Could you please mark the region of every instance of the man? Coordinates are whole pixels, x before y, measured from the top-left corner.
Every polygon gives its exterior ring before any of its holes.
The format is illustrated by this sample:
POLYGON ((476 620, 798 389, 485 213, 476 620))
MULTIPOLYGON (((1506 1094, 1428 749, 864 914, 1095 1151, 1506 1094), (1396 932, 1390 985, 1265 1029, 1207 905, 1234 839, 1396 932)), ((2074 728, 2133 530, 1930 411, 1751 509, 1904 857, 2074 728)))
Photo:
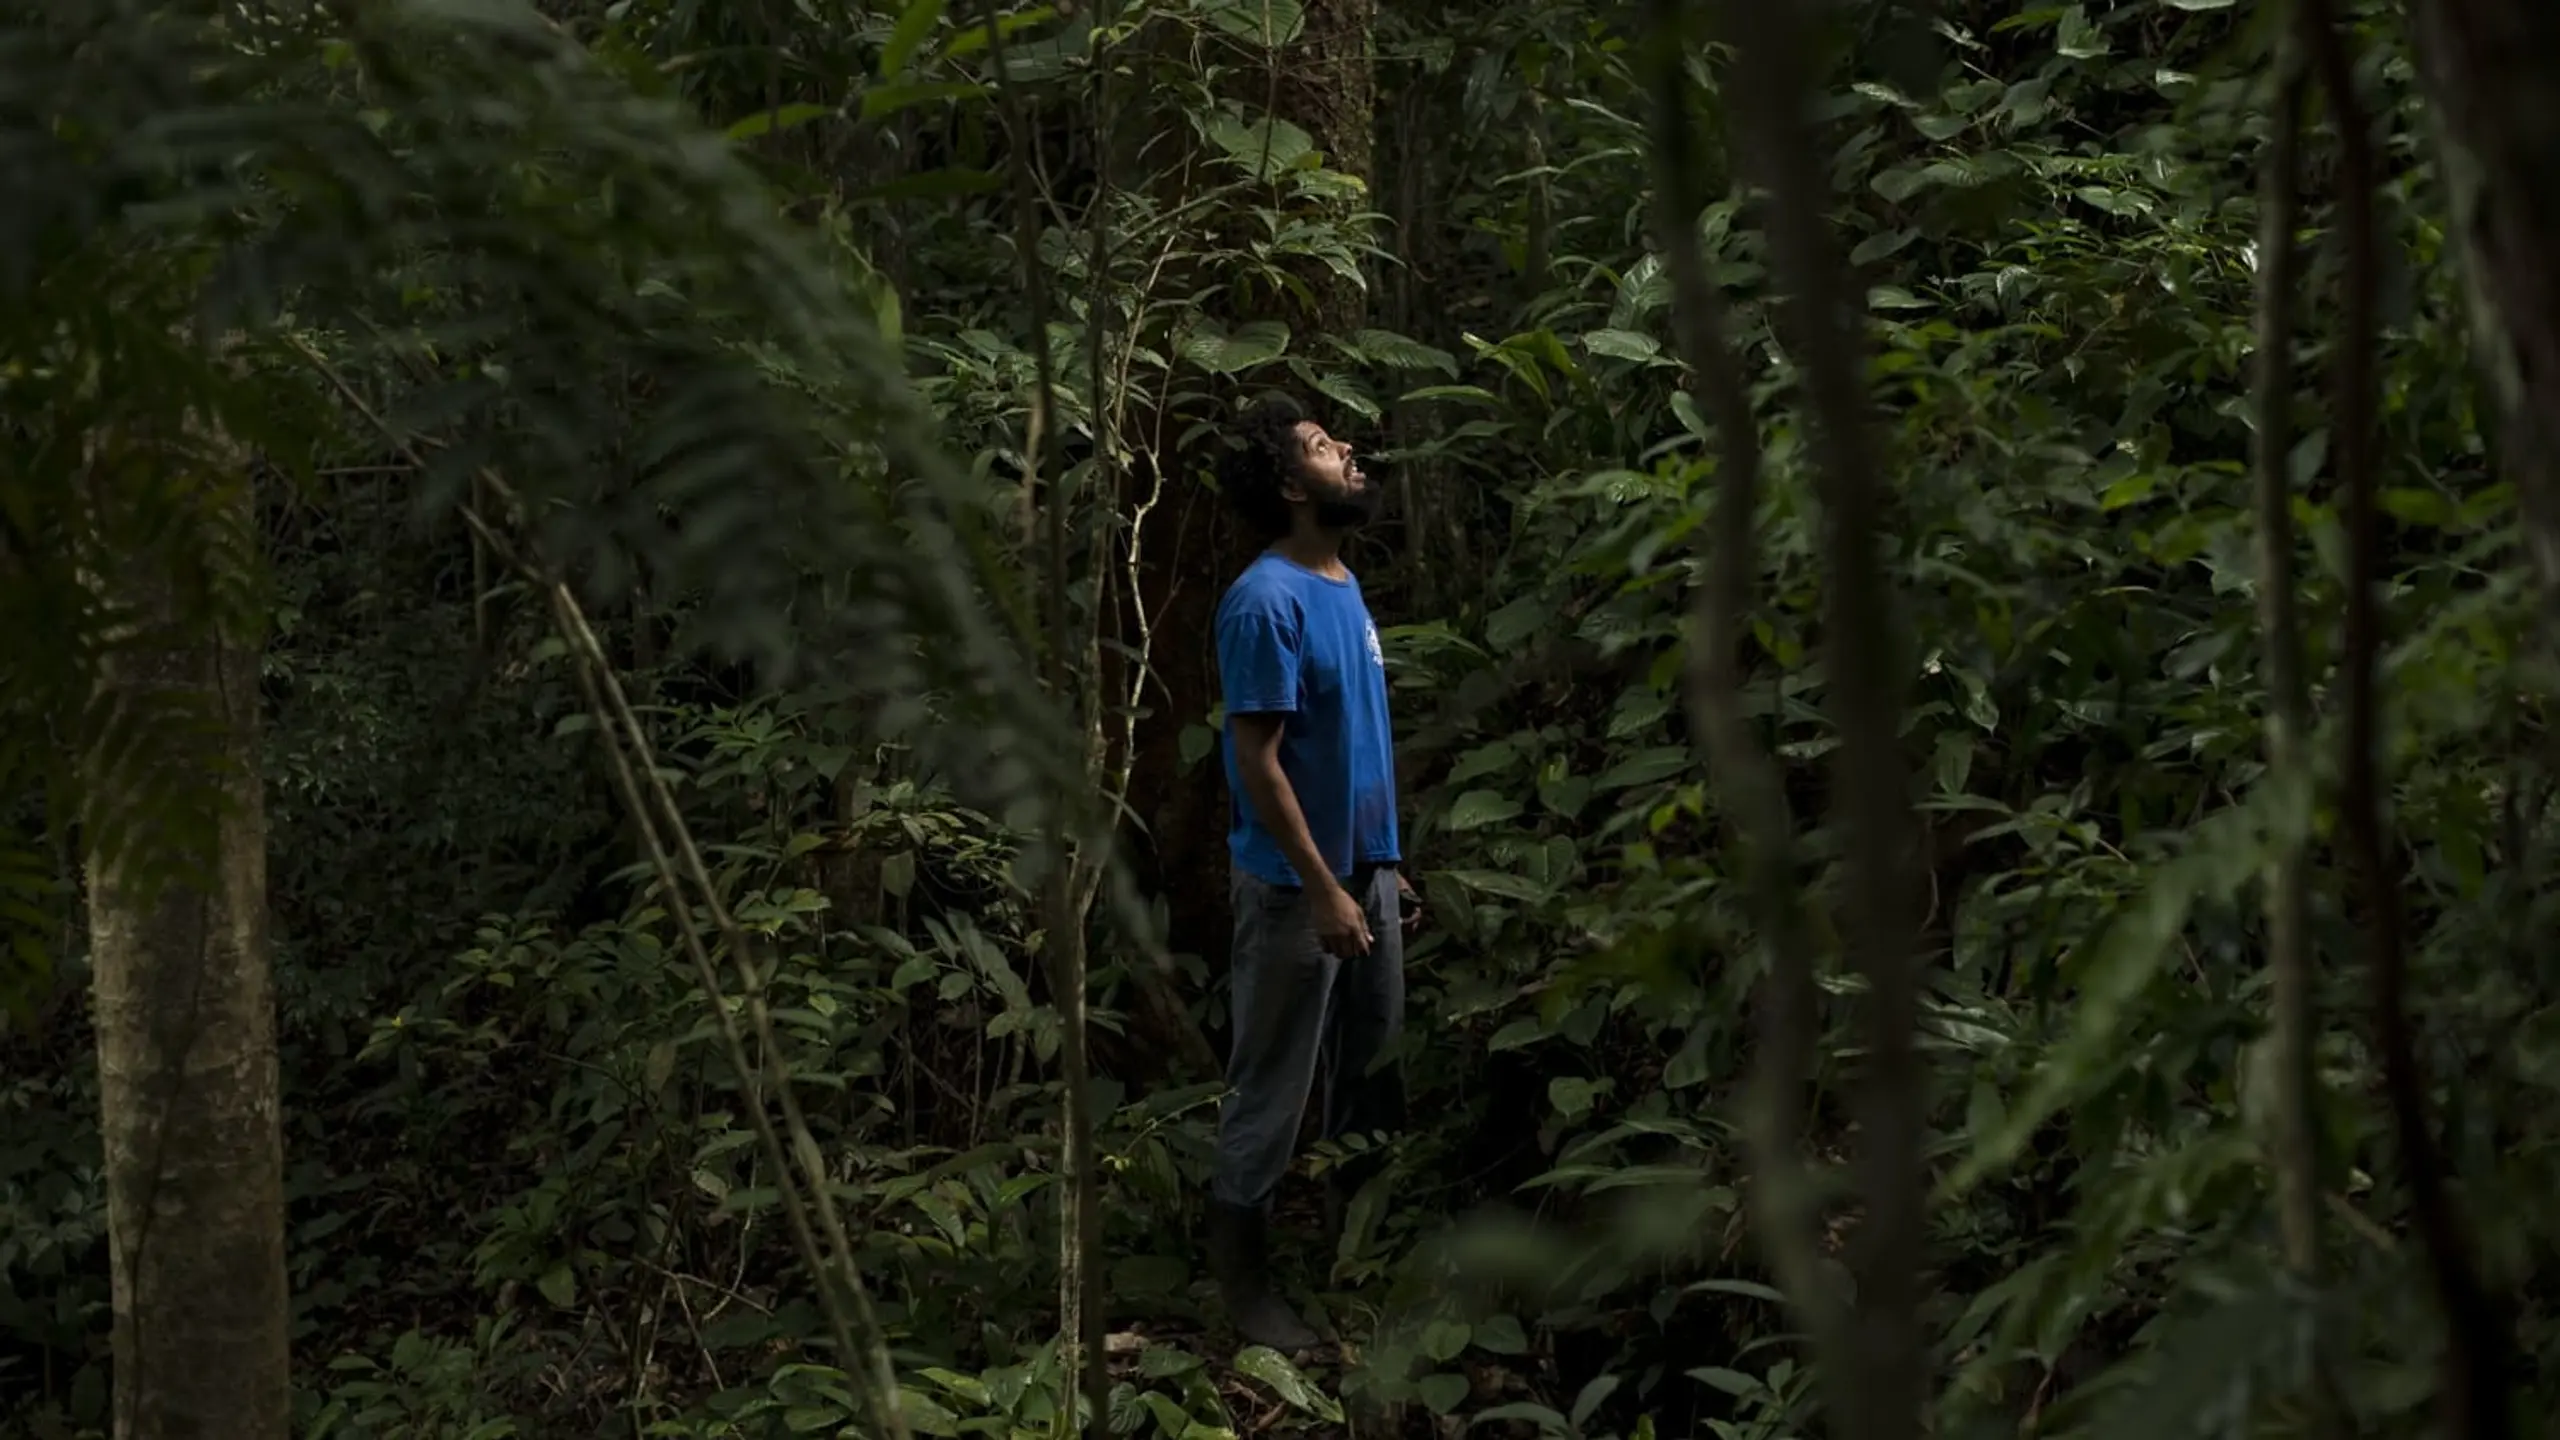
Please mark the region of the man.
MULTIPOLYGON (((1285 399, 1271 399, 1245 417, 1242 449, 1223 466, 1222 489, 1270 544, 1225 593, 1216 620, 1231 811, 1232 1044, 1210 1207, 1210 1265, 1240 1338, 1290 1353, 1320 1342, 1271 1285, 1267 1239, 1269 1204, 1291 1162, 1299 1129, 1322 1065, 1321 1124, 1326 1137, 1401 1127, 1402 1077, 1392 1062, 1380 1065, 1400 1031, 1404 998, 1402 934, 1412 890, 1403 877, 1386 679, 1376 628, 1340 550, 1345 536, 1374 516, 1380 498, 1343 443, 1285 399)), ((1334 1177, 1337 1205, 1353 1180, 1334 1177)))

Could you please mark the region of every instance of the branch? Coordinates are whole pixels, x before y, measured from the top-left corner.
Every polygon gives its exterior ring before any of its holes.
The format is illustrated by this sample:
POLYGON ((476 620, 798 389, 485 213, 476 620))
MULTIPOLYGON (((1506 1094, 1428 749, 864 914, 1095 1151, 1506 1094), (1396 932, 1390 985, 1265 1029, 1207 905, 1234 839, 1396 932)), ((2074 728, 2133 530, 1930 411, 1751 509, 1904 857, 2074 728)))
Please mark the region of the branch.
POLYGON ((1748 122, 1759 178, 1767 193, 1767 228, 1773 268, 1795 315, 1824 514, 1828 644, 1823 669, 1831 719, 1840 738, 1835 783, 1846 831, 1844 936, 1848 955, 1867 983, 1866 1065, 1860 1100, 1859 1192, 1867 1213, 1854 1241, 1857 1284, 1849 1429, 1863 1440, 1902 1440, 1919 1435, 1928 1388, 1919 1308, 1926 1228, 1923 1164, 1928 1084, 1916 1043, 1919 996, 1917 929, 1924 899, 1916 866, 1919 844, 1899 735, 1908 672, 1893 597, 1879 554, 1880 467, 1870 426, 1861 331, 1866 318, 1826 213, 1829 189, 1809 115, 1817 79, 1811 5, 1740 0, 1721 8, 1736 54, 1726 78, 1748 122))
MULTIPOLYGON (((1060 1026, 1064 1139, 1061 1170, 1060 1319, 1062 1368, 1076 1376, 1081 1400, 1061 1406, 1059 1433, 1107 1435, 1110 1419, 1101 1268, 1100 1178, 1095 1153, 1088 1044, 1085 870, 1107 863, 1108 832, 1081 836, 1079 797, 1061 795, 1051 807, 1051 849, 1041 895, 1043 949, 1060 1026)), ((1068 560, 1072 500, 1060 429, 1054 416, 1055 364, 1048 335, 1052 301, 1038 247, 1041 227, 1032 161, 1036 140, 1018 90, 1006 80, 1003 28, 996 0, 984 0, 979 9, 989 35, 989 74, 1011 133, 1016 244, 1029 312, 1036 377, 1024 444, 1024 490, 1027 508, 1040 496, 1047 618, 1042 670, 1049 692, 1073 714, 1086 739, 1081 752, 1086 781, 1095 779, 1094 751, 1103 718, 1085 699, 1071 662, 1072 599, 1068 560)))
POLYGON ((1719 298, 1708 276, 1698 238, 1700 158, 1689 110, 1682 0, 1648 0, 1657 227, 1671 284, 1677 345, 1714 419, 1720 444, 1712 553, 1693 604, 1683 691, 1692 729, 1742 846, 1752 914, 1768 953, 1747 1119, 1754 1174, 1751 1195, 1763 1250, 1790 1302, 1804 1316, 1835 1411, 1846 1414, 1851 1376, 1847 1316, 1822 1268, 1821 1238, 1811 1176, 1802 1157, 1806 1107, 1820 1019, 1814 950, 1797 884, 1795 829, 1778 767, 1759 744, 1749 724, 1737 660, 1752 581, 1758 574, 1756 529, 1763 456, 1745 376, 1729 344, 1719 298))
POLYGON ((2347 848, 2371 909, 2364 931, 2371 972, 2374 1023, 2401 1164, 2448 1332, 2442 1381, 2447 1433, 2476 1440, 2502 1440, 2511 1433, 2507 1324, 2477 1272, 2463 1216, 2446 1185, 2407 1007, 2407 955, 2398 860, 2384 812, 2376 683, 2383 640, 2380 607, 2383 562, 2374 457, 2377 255, 2373 195, 2376 179, 2369 123, 2356 90, 2352 60, 2338 29, 2335 0, 2304 0, 2299 12, 2303 42, 2330 102, 2341 146, 2338 185, 2344 258, 2342 321, 2336 352, 2337 467, 2351 547, 2341 668, 2346 712, 2342 823, 2347 848))
MULTIPOLYGON (((2266 750, 2269 780, 2291 810, 2309 806, 2313 781, 2304 753, 2311 711, 2295 585, 2290 466, 2295 375, 2292 352, 2294 293, 2300 283, 2301 139, 2307 85, 2298 47, 2279 34, 2276 45, 2277 103, 2263 184, 2257 323, 2256 487, 2259 618, 2267 670, 2266 750)), ((2317 1119, 2315 964, 2309 937, 2308 865, 2302 832, 2287 828, 2295 837, 2270 860, 2265 877, 2276 1101, 2271 1152, 2286 1265, 2298 1282, 2316 1290, 2322 1277, 2321 1195, 2317 1119)), ((2342 1409, 2326 1345, 2315 1336, 2311 1380, 2311 1431, 2316 1440, 2341 1434, 2342 1409)))
MULTIPOLYGON (((816 1280, 819 1298, 840 1363, 850 1376, 858 1366, 869 1370, 863 1393, 879 1435, 908 1440, 886 1339, 856 1268, 850 1236, 829 1192, 825 1161, 797 1103, 782 1042, 764 998, 763 977, 749 940, 721 899, 599 642, 566 585, 507 541, 473 506, 466 504, 461 513, 475 536, 549 598, 561 634, 576 656, 579 681, 611 763, 617 792, 639 832, 739 1081, 770 1080, 790 1134, 787 1146, 761 1100, 746 1106, 761 1147, 775 1171, 777 1193, 796 1249, 816 1280), (760 1068, 750 1056, 685 892, 684 877, 691 877, 725 944, 766 1064, 760 1068), (654 811, 634 773, 646 775, 654 811), (795 1159, 815 1204, 795 1177, 795 1159), (681 878, 671 851, 684 861, 681 878)), ((378 432, 420 470, 427 464, 413 440, 396 431, 318 351, 296 338, 290 342, 378 432)), ((512 509, 516 498, 500 477, 484 469, 474 479, 512 509)))

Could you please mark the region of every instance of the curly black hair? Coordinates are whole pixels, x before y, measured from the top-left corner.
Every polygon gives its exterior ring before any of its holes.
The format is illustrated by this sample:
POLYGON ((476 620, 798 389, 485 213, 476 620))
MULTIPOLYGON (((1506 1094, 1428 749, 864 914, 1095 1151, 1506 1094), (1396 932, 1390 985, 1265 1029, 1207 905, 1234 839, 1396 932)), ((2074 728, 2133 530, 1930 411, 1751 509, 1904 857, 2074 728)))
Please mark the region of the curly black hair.
POLYGON ((1286 535, 1291 525, 1290 504, 1282 493, 1283 481, 1296 474, 1303 458, 1303 445, 1296 428, 1311 417, 1295 400, 1284 394, 1270 394, 1251 407, 1234 426, 1233 438, 1240 443, 1221 457, 1218 474, 1219 487, 1242 518, 1270 540, 1286 535))

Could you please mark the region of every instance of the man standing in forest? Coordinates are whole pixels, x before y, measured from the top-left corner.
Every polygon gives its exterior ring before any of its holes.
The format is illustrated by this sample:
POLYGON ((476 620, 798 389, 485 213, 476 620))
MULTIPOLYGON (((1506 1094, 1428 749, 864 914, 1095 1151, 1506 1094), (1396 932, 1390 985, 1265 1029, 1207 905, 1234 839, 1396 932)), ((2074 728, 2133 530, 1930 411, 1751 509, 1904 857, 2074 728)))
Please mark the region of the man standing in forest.
MULTIPOLYGON (((1269 1205, 1292 1159, 1299 1128, 1322 1068, 1321 1131, 1328 1138, 1402 1126, 1403 1076, 1389 1053, 1400 1031, 1404 998, 1402 928, 1418 913, 1403 875, 1386 679, 1381 646, 1358 582, 1340 557, 1344 537, 1374 516, 1379 496, 1344 444, 1283 397, 1253 409, 1242 422, 1242 448, 1222 467, 1222 490, 1270 545, 1228 589, 1215 620, 1231 810, 1232 1040, 1210 1209, 1210 1265, 1240 1338, 1288 1353, 1320 1342, 1272 1286, 1267 1244, 1269 1205)), ((1364 1176, 1336 1169, 1329 1194, 1337 1211, 1364 1176)))

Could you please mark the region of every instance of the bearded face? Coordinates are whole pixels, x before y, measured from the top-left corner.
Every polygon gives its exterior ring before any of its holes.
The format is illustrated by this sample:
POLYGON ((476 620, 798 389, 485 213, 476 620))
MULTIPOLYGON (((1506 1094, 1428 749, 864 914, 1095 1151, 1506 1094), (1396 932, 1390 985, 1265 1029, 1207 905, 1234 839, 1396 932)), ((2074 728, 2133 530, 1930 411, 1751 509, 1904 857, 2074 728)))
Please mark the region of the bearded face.
POLYGON ((1338 532, 1357 528, 1370 522, 1379 510, 1380 490, 1369 481, 1353 458, 1353 446, 1332 436, 1318 423, 1304 420, 1295 430, 1301 449, 1295 484, 1313 508, 1313 518, 1321 529, 1338 532))

